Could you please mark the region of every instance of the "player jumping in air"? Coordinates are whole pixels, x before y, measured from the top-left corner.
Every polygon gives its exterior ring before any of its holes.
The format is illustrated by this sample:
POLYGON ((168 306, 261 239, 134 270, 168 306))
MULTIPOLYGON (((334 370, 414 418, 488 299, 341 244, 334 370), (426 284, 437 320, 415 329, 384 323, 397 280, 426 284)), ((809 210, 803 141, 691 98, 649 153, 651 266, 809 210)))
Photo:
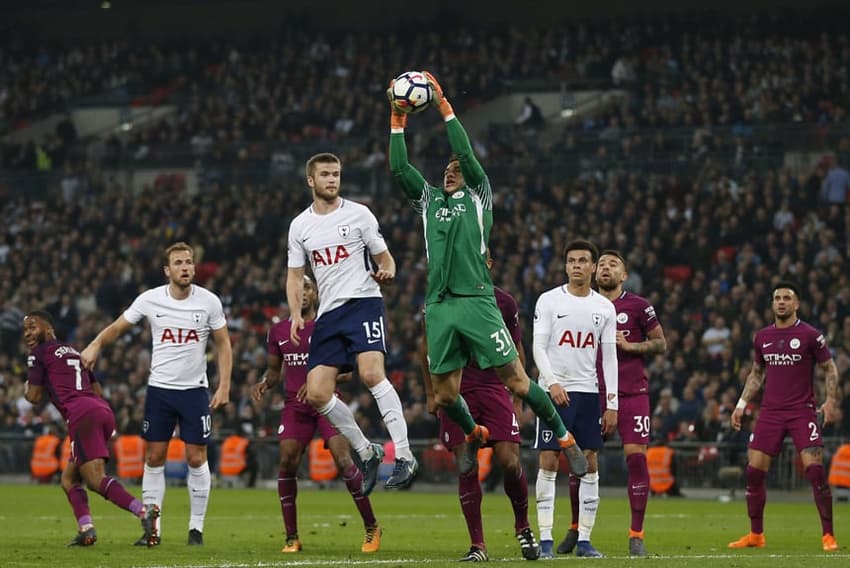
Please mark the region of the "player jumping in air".
POLYGON ((580 476, 587 471, 587 460, 566 428, 546 393, 530 379, 518 360, 518 352, 497 307, 486 258, 489 237, 493 222, 492 191, 489 180, 473 152, 469 139, 437 80, 429 73, 425 72, 432 86, 435 106, 443 117, 453 155, 445 169, 442 188, 430 186, 420 172, 409 163, 404 135, 407 116, 392 103, 389 155, 392 174, 414 206, 422 214, 428 263, 428 274, 425 313, 429 366, 436 403, 448 417, 461 427, 469 443, 458 467, 463 474, 471 471, 477 462, 477 451, 488 439, 488 428, 476 423, 459 391, 463 368, 472 360, 482 369, 494 369, 500 380, 515 395, 521 398, 554 432, 560 448, 564 450, 573 471, 580 476))

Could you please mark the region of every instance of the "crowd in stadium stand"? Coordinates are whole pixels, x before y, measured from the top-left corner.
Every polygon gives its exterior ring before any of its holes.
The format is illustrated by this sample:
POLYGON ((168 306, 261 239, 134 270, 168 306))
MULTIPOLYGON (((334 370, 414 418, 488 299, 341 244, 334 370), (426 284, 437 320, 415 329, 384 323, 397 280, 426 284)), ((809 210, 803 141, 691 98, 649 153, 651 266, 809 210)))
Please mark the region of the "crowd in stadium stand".
MULTIPOLYGON (((723 438, 750 364, 752 334, 770 321, 770 284, 781 278, 797 281, 805 294, 801 316, 825 332, 845 387, 844 422, 831 433, 850 434, 850 291, 846 207, 850 137, 836 139, 835 153, 798 177, 781 167, 781 148, 756 149, 752 129, 760 124, 793 123, 825 126, 847 120, 850 49, 846 36, 828 33, 808 38, 773 33, 780 23, 742 21, 715 34, 694 32, 687 23, 617 24, 603 33, 584 25, 533 32, 510 30, 423 35, 409 45, 397 34, 354 34, 322 40, 295 32, 269 44, 238 48, 217 44, 171 62, 186 73, 178 114, 131 135, 125 146, 140 161, 167 155, 174 144, 188 144, 199 157, 210 156, 198 195, 177 184, 154 185, 135 195, 93 161, 69 161, 47 199, 0 193, 0 300, 0 431, 33 433, 60 418, 53 408, 34 409, 22 397, 26 356, 20 337, 23 312, 45 306, 56 316, 60 334, 81 348, 143 289, 163 284, 160 253, 167 244, 182 239, 196 246, 197 281, 222 296, 234 345, 233 402, 214 416, 215 427, 260 436, 276 433, 282 394, 256 404, 248 395, 265 368, 265 331, 273 319, 286 317, 284 288, 287 224, 310 200, 303 184, 286 177, 233 175, 233 165, 217 176, 215 164, 257 155, 266 162, 277 147, 278 167, 296 173, 318 139, 323 150, 341 148, 344 165, 359 162, 390 184, 384 152, 389 113, 381 94, 386 80, 412 60, 439 71, 444 85, 466 109, 501 92, 498 79, 599 79, 626 91, 625 103, 570 125, 555 145, 538 146, 536 137, 514 126, 483 134, 475 140, 495 189, 494 282, 516 295, 530 340, 530 315, 539 294, 563 280, 561 257, 565 242, 578 236, 623 251, 631 267, 627 288, 651 299, 668 338, 669 352, 647 361, 656 439, 714 441, 723 438), (668 134, 677 128, 688 129, 684 146, 668 134), (346 141, 370 141, 346 150, 346 141)), ((437 423, 427 413, 415 350, 419 339, 425 263, 420 220, 395 189, 370 202, 398 264, 396 283, 385 290, 389 319, 387 368, 406 406, 411 438, 434 437, 437 423)), ((141 326, 105 353, 97 370, 122 432, 140 432, 150 349, 149 332, 141 326)), ((132 73, 153 54, 129 56, 118 46, 105 45, 83 52, 99 71, 86 81, 109 88, 114 77, 132 73), (128 69, 116 64, 111 50, 136 63, 128 69)), ((385 437, 379 415, 369 392, 343 387, 368 436, 385 437)), ((414 149, 413 163, 441 164, 449 153, 441 136, 431 136, 414 149)), ((60 72, 71 54, 43 57, 47 74, 60 72)), ((35 112, 53 100, 22 110, 14 97, 0 98, 7 113, 35 112)), ((5 167, 35 168, 35 162, 9 162, 20 148, 6 147, 3 157, 5 167)), ((125 150, 115 138, 113 152, 102 155, 104 164, 125 150)), ((56 153, 54 168, 67 156, 56 153)))
MULTIPOLYGON (((309 143, 362 144, 384 131, 386 111, 382 97, 388 78, 412 65, 435 70, 460 111, 495 97, 511 85, 558 87, 562 79, 572 87, 623 88, 629 103, 585 117, 566 132, 562 146, 625 160, 653 155, 682 160, 721 147, 730 155, 762 151, 778 133, 759 139, 758 124, 815 125, 823 127, 847 120, 850 107, 850 42, 843 31, 811 31, 828 29, 829 21, 797 22, 791 30, 783 18, 743 17, 736 20, 673 16, 645 22, 570 23, 543 28, 486 28, 448 27, 440 32, 412 33, 407 29, 378 34, 359 32, 319 35, 288 26, 275 39, 238 42, 211 41, 163 48, 143 42, 77 46, 62 52, 40 49, 26 55, 8 51, 5 81, 0 80, 0 118, 17 121, 82 95, 109 92, 148 92, 134 101, 141 104, 167 96, 178 112, 106 143, 105 157, 147 163, 213 155, 216 161, 265 160, 278 146, 309 143), (685 147, 669 136, 672 128, 689 133, 685 147)), ((4 167, 34 167, 41 150, 59 167, 65 152, 60 140, 39 140, 30 145, 8 145, 1 154, 4 167)))

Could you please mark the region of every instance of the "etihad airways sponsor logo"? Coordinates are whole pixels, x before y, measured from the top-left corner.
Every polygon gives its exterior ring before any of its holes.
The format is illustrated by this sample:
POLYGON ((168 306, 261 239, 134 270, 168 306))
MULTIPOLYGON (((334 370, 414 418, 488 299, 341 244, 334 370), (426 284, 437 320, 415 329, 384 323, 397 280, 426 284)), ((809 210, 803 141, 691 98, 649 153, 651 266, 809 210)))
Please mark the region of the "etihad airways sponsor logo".
POLYGON ((766 365, 775 366, 787 366, 794 365, 802 360, 802 355, 798 354, 776 353, 770 353, 762 355, 766 365))

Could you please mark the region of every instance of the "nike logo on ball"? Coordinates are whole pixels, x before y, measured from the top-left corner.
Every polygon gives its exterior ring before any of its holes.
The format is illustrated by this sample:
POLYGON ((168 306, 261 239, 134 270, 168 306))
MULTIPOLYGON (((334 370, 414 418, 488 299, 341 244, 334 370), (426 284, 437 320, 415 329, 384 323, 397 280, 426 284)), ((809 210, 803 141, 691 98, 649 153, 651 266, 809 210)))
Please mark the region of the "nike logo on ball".
POLYGON ((556 315, 557 319, 560 319, 568 316, 570 314, 558 314, 556 315))

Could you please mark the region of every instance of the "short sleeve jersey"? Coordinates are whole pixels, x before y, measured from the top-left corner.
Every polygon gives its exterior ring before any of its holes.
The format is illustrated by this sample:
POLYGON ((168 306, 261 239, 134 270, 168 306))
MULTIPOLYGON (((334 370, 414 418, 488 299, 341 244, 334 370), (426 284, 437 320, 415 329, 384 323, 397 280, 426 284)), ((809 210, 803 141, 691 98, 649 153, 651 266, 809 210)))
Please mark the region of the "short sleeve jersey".
POLYGON ((151 370, 149 384, 161 388, 179 390, 202 387, 208 387, 206 347, 210 332, 223 328, 226 324, 222 303, 216 295, 200 286, 192 285, 188 298, 180 300, 170 295, 168 284, 147 291, 139 295, 122 316, 133 325, 146 318, 151 326, 152 346, 151 370))
POLYGON ((51 401, 67 422, 75 422, 89 406, 92 399, 101 400, 92 389, 93 378, 90 372, 82 366, 79 353, 72 346, 55 340, 39 344, 32 349, 27 359, 28 373, 28 380, 31 385, 45 387, 51 401))
POLYGON ((815 365, 830 360, 831 356, 825 337, 821 332, 802 320, 797 320, 791 327, 777 328, 775 324, 759 330, 754 337, 754 361, 765 368, 765 383, 761 406, 763 409, 780 410, 803 406, 815 406, 813 385, 815 365))
MULTIPOLYGON (((612 301, 616 311, 617 331, 622 331, 629 342, 639 343, 647 340, 649 333, 660 325, 654 308, 644 297, 625 291, 612 301)), ((628 396, 648 393, 648 382, 645 372, 643 355, 624 352, 618 348, 617 352, 618 368, 618 387, 620 396, 628 396)), ((598 356, 597 369, 600 377, 602 373, 601 356, 598 356)), ((604 392, 604 383, 600 383, 600 391, 604 392)))
POLYGON ((533 330, 535 342, 542 340, 551 364, 554 376, 566 391, 599 393, 599 385, 596 364, 600 343, 616 343, 616 314, 614 306, 607 298, 592 290, 589 295, 581 297, 572 295, 565 284, 541 294, 536 304, 533 330))
POLYGON ((288 268, 303 268, 309 263, 316 279, 319 295, 322 299, 316 319, 354 298, 382 297, 380 287, 371 276, 373 269, 372 256, 384 252, 388 248, 382 235, 376 217, 365 205, 341 198, 339 207, 328 214, 319 214, 314 212, 312 205, 297 216, 290 225, 288 239, 288 268))
POLYGON ((270 355, 280 357, 285 375, 285 391, 288 396, 294 397, 298 391, 306 382, 308 369, 307 365, 309 356, 310 341, 315 325, 315 320, 305 321, 304 328, 300 333, 301 340, 299 345, 295 345, 291 340, 291 320, 288 319, 277 323, 270 328, 267 339, 267 351, 270 355))

